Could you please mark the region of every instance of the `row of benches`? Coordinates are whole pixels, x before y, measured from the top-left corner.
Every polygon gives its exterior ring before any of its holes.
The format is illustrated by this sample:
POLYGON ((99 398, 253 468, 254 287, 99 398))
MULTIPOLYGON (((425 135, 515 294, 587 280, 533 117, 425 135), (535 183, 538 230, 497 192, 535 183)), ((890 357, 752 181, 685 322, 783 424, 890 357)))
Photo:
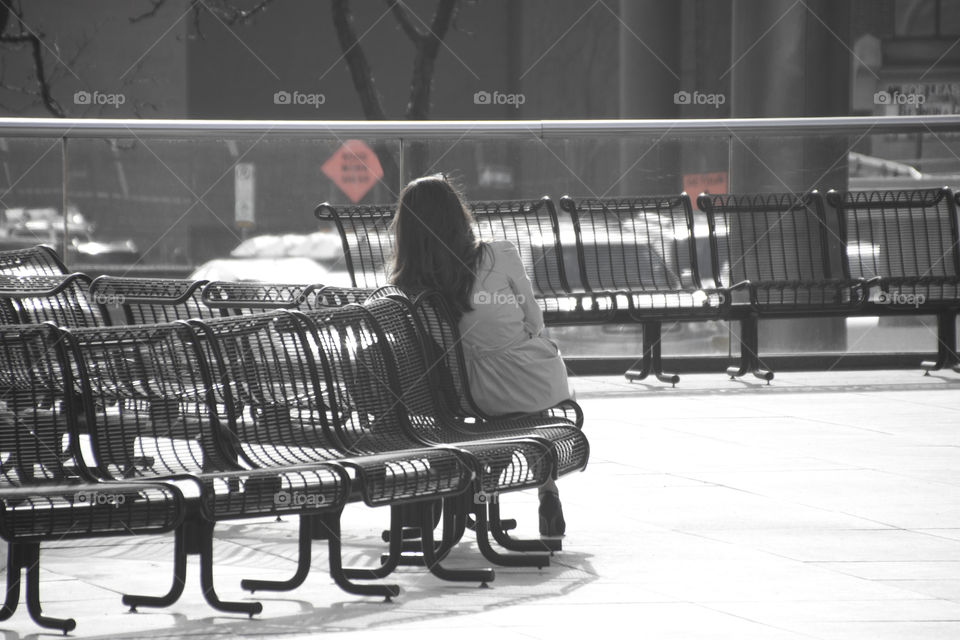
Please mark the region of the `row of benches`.
MULTIPOLYGON (((124 595, 129 607, 172 605, 182 593, 188 554, 200 555, 201 583, 206 600, 218 610, 256 614, 261 603, 221 601, 214 588, 212 575, 212 527, 221 520, 289 514, 300 517, 298 568, 287 581, 244 580, 247 590, 291 590, 303 582, 310 567, 311 540, 328 541, 330 573, 338 585, 351 593, 391 597, 399 592, 394 585, 366 582, 384 578, 400 564, 421 563, 441 579, 486 583, 495 577, 491 569, 452 570, 440 563, 471 524, 482 554, 493 563, 545 567, 559 540, 514 540, 493 496, 534 486, 586 466, 590 447, 576 423, 557 417, 536 415, 494 419, 475 412, 447 340, 456 340, 455 329, 435 295, 411 301, 393 291, 338 290, 340 306, 305 305, 320 298, 308 290, 291 295, 298 308, 270 311, 268 301, 292 308, 279 287, 260 287, 242 304, 239 284, 229 313, 193 306, 204 287, 183 281, 101 280, 84 305, 75 295, 87 281, 78 274, 20 275, 0 281, 5 307, 20 323, 0 325, 0 534, 9 542, 8 593, 0 618, 12 616, 19 600, 21 570, 27 570, 27 606, 39 625, 70 631, 75 621, 42 616, 38 585, 41 542, 60 539, 175 532, 173 584, 165 596, 124 595), (340 559, 340 517, 345 503, 361 500, 371 506, 390 505, 389 553, 377 569, 343 568, 340 559), (124 321, 136 316, 190 319, 148 324, 117 322, 117 315, 98 315, 108 303, 116 303, 124 321), (488 533, 505 549, 521 553, 507 554, 492 548, 488 533), (432 538, 438 521, 442 524, 440 541, 432 538)), ((22 260, 44 257, 39 249, 22 260)))
MULTIPOLYGON (((637 322, 643 325, 643 354, 641 366, 626 373, 631 381, 651 374, 674 385, 680 378, 662 371, 660 342, 662 323, 710 320, 740 322, 740 362, 726 370, 733 377, 749 372, 769 382, 774 374, 762 366, 759 356, 758 323, 762 318, 845 317, 860 315, 936 314, 938 322, 938 357, 921 365, 927 371, 960 364, 956 350, 956 316, 960 303, 960 242, 957 218, 957 198, 948 188, 901 191, 804 193, 800 194, 699 195, 694 207, 689 195, 576 199, 564 196, 558 204, 569 220, 560 217, 551 199, 469 203, 478 240, 509 240, 518 247, 548 324, 637 322), (573 248, 567 242, 566 225, 572 230, 573 248)), ((316 218, 334 221, 341 236, 347 268, 355 286, 377 286, 386 283, 385 267, 393 249, 390 227, 394 205, 334 206, 324 202, 315 209, 316 218)))

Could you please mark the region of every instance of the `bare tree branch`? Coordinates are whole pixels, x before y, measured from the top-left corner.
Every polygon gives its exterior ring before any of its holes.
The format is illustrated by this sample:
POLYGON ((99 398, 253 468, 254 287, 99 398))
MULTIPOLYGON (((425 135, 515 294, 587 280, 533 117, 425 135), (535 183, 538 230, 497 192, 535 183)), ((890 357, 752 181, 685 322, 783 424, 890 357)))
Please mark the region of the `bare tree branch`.
POLYGON ((407 8, 398 0, 386 0, 386 3, 403 30, 411 41, 416 45, 423 40, 429 35, 417 27, 411 22, 407 8))
POLYGON ((350 70, 353 83, 358 94, 365 117, 369 120, 384 120, 386 117, 376 88, 373 74, 366 56, 353 29, 353 16, 349 6, 349 0, 332 0, 331 6, 333 20, 342 52, 350 70))
POLYGON ((45 69, 43 57, 43 45, 40 34, 26 28, 22 16, 22 7, 13 8, 4 0, 0 0, 2 7, 0 11, 0 42, 14 44, 28 44, 31 50, 34 72, 38 88, 37 94, 44 107, 48 112, 57 117, 66 117, 63 109, 52 95, 49 79, 45 69), (10 21, 11 14, 17 19, 18 33, 6 35, 5 31, 10 21))
POLYGON ((136 16, 129 17, 128 19, 130 23, 136 23, 142 20, 152 17, 166 4, 167 0, 149 0, 152 6, 150 9, 143 13, 136 16))
POLYGON ((65 117, 64 111, 53 97, 51 93, 50 86, 44 68, 44 64, 42 54, 42 43, 37 35, 30 33, 30 42, 32 49, 32 55, 41 98, 44 107, 52 114, 57 117, 65 117))
POLYGON ((430 97, 436 58, 443 40, 455 15, 457 0, 438 0, 437 7, 431 24, 429 33, 418 43, 411 83, 410 98, 407 107, 406 118, 413 120, 428 119, 430 108, 430 97))
MULTIPOLYGON (((229 3, 222 3, 222 8, 220 12, 220 16, 223 21, 231 26, 237 23, 244 23, 257 14, 265 10, 275 0, 260 0, 260 2, 250 9, 241 9, 229 3)), ((212 10, 212 7, 208 6, 208 10, 212 10)))

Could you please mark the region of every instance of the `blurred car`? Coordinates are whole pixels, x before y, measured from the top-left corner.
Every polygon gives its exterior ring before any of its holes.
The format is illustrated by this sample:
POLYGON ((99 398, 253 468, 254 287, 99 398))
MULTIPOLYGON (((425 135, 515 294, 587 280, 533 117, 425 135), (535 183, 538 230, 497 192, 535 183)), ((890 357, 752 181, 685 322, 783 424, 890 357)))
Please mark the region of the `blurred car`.
POLYGON ((261 235, 245 240, 230 252, 230 257, 210 260, 199 267, 191 274, 190 278, 229 281, 251 281, 350 286, 351 282, 343 257, 340 238, 337 233, 322 231, 306 234, 261 235))
POLYGON ((35 208, 15 207, 4 210, 0 219, 0 247, 7 249, 28 247, 40 244, 49 246, 58 252, 62 251, 65 222, 67 227, 66 260, 72 263, 105 264, 126 264, 135 262, 140 256, 132 240, 109 241, 94 239, 93 234, 94 226, 74 207, 68 207, 66 221, 56 207, 41 207, 35 208))
POLYGON ((278 258, 230 258, 210 260, 199 267, 190 274, 191 279, 215 280, 236 282, 243 281, 277 282, 295 284, 315 284, 345 286, 350 286, 349 274, 345 271, 331 271, 311 259, 303 257, 280 257, 278 258))

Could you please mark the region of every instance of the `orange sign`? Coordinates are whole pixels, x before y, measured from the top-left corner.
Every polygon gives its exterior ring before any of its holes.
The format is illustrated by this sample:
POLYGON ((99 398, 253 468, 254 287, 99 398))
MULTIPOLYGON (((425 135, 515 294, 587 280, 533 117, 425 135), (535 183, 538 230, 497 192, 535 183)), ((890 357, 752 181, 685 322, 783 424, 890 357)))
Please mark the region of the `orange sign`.
POLYGON ((335 183, 353 203, 359 202, 366 194, 383 176, 383 171, 376 153, 365 143, 360 140, 348 140, 321 166, 322 172, 335 183))
POLYGON ((712 172, 710 173, 686 174, 683 177, 683 190, 688 193, 693 203, 693 207, 697 207, 696 202, 696 198, 700 193, 721 194, 727 193, 728 176, 728 172, 712 172))

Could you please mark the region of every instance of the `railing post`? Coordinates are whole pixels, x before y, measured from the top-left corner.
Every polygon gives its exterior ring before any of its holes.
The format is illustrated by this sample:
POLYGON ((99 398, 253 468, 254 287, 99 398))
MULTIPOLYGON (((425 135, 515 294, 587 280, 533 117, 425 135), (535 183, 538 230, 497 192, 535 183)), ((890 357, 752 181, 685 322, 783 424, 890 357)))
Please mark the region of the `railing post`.
POLYGON ((68 215, 68 169, 67 146, 67 138, 65 134, 60 137, 62 178, 61 191, 61 208, 63 219, 63 236, 60 249, 62 259, 66 265, 68 260, 67 252, 69 228, 68 215))
POLYGON ((398 170, 399 176, 398 175, 399 184, 396 186, 398 195, 403 188, 405 180, 404 175, 404 159, 405 153, 404 144, 404 140, 401 136, 399 139, 399 155, 398 170))

